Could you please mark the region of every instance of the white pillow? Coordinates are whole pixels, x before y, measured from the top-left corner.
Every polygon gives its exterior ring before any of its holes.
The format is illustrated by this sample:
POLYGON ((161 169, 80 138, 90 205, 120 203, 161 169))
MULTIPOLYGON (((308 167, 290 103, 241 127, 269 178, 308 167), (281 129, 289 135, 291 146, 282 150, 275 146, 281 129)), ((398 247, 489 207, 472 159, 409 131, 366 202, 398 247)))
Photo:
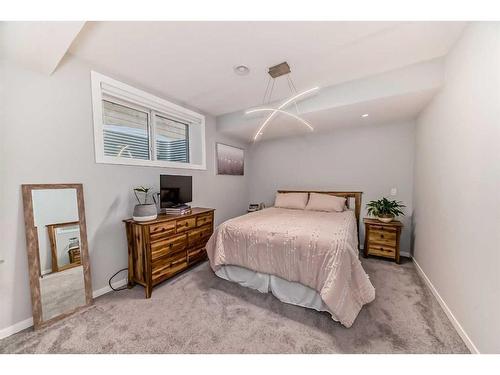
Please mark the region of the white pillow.
POLYGON ((305 210, 324 211, 329 212, 340 212, 344 211, 346 204, 346 198, 331 195, 327 194, 317 193, 310 193, 309 200, 305 210))
POLYGON ((277 193, 275 200, 275 207, 281 208, 296 209, 301 209, 303 210, 306 206, 308 199, 308 193, 277 193))

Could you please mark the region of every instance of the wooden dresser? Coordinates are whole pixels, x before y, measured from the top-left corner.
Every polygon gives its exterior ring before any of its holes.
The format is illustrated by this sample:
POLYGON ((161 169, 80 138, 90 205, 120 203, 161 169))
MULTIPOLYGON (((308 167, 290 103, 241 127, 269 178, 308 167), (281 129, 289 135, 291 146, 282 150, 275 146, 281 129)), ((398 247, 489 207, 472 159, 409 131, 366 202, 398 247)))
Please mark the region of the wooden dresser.
POLYGON ((150 298, 153 287, 202 260, 206 259, 205 245, 213 232, 214 209, 206 208, 193 208, 191 214, 179 215, 158 215, 157 219, 145 222, 138 222, 131 219, 125 220, 128 243, 128 287, 132 288, 136 283, 145 286, 146 298, 150 298))
POLYGON ((364 256, 373 255, 393 259, 399 264, 400 262, 400 236, 403 225, 400 221, 394 220, 388 223, 383 223, 376 219, 364 218, 365 230, 364 256))

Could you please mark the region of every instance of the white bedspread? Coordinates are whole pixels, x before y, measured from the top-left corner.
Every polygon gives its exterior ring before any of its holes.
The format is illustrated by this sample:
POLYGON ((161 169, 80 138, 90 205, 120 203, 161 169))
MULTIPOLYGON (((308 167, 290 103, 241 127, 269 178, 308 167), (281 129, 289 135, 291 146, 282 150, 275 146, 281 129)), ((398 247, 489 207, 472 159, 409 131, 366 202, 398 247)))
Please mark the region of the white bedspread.
POLYGON ((364 304, 371 302, 375 296, 375 291, 358 258, 357 243, 356 220, 353 211, 345 211, 341 213, 333 213, 275 208, 270 208, 242 216, 226 221, 217 228, 207 244, 207 251, 212 269, 216 271, 223 265, 235 265, 259 272, 277 276, 292 282, 298 282, 317 291, 328 308, 344 326, 350 327, 364 304))

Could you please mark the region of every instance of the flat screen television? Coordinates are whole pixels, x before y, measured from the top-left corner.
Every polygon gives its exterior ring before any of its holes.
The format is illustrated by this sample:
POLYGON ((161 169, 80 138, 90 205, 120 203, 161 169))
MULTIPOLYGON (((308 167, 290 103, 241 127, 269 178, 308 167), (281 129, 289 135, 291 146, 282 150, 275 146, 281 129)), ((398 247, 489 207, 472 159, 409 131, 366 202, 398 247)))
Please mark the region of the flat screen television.
POLYGON ((160 208, 166 208, 177 207, 192 201, 192 176, 164 175, 160 175, 160 208))

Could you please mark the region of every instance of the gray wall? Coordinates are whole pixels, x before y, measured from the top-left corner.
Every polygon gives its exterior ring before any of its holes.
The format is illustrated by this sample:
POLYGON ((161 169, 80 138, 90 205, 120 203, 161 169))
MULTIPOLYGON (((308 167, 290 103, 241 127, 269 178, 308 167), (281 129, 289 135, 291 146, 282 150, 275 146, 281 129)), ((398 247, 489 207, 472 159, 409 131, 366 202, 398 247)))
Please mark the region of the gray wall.
MULTIPOLYGON (((410 253, 412 202, 414 134, 414 124, 410 122, 375 126, 344 127, 336 129, 330 133, 309 135, 300 137, 259 142, 250 146, 248 159, 249 167, 249 193, 250 201, 272 204, 276 191, 281 188, 297 189, 346 190, 363 191, 363 208, 362 215, 366 214, 364 205, 370 200, 389 195, 391 187, 397 187, 399 193, 394 198, 402 201, 407 205, 406 216, 402 218, 405 228, 402 235, 401 252, 410 253)), ((361 228, 361 242, 364 237, 364 229, 361 228)))
MULTIPOLYGON (((0 102, 3 108, 0 133, 0 239, 0 255, 5 261, 0 267, 0 330, 31 317, 31 309, 24 227, 20 185, 26 183, 83 183, 92 273, 93 290, 97 290, 106 286, 108 278, 117 270, 127 266, 127 252, 126 239, 122 219, 130 217, 134 203, 132 188, 138 185, 147 185, 158 188, 160 173, 188 174, 193 176, 193 205, 217 208, 215 221, 219 222, 245 212, 247 201, 247 177, 227 176, 216 176, 214 169, 214 154, 215 142, 218 138, 225 143, 239 145, 235 142, 217 136, 214 118, 208 116, 206 124, 207 154, 207 171, 200 171, 147 167, 138 167, 98 164, 94 163, 94 152, 90 79, 90 66, 69 56, 52 76, 46 76, 6 64, 1 66, 3 96, 0 102)), ((101 70, 97 67, 91 68, 151 92, 148 88, 101 70)))
POLYGON ((418 119, 416 131, 415 202, 415 259, 465 332, 481 353, 500 353, 500 321, 498 317, 500 306, 500 137, 500 23, 476 23, 466 29, 462 38, 447 57, 445 64, 446 84, 440 93, 418 119))

